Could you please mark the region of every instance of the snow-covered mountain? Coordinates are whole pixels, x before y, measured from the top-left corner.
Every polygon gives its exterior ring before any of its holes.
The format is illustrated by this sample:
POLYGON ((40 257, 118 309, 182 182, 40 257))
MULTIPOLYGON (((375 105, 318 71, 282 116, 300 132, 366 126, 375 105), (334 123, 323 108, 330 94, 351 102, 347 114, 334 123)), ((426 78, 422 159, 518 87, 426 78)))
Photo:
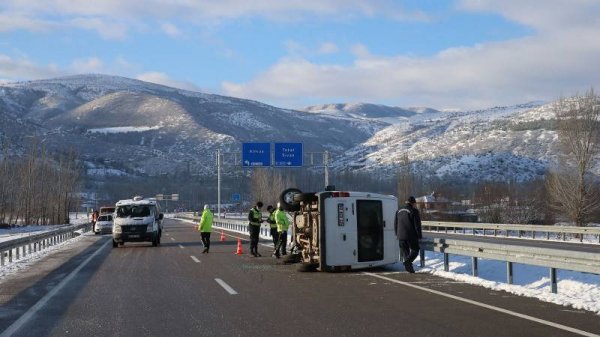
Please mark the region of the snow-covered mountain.
POLYGON ((0 85, 0 136, 12 144, 13 152, 23 152, 24 136, 35 135, 44 140, 47 147, 58 149, 75 148, 88 162, 90 168, 106 167, 132 173, 151 173, 169 172, 190 168, 194 173, 211 174, 215 169, 215 156, 217 148, 227 152, 239 152, 242 142, 285 142, 302 141, 306 151, 329 151, 340 153, 366 140, 387 124, 378 121, 351 119, 342 120, 326 115, 278 108, 254 101, 181 90, 121 77, 98 75, 81 75, 54 79, 0 85))
POLYGON ((391 176, 396 173, 405 154, 424 174, 476 180, 528 180, 542 175, 555 155, 556 135, 551 105, 538 102, 509 107, 498 107, 479 111, 451 112, 425 108, 403 108, 363 103, 318 105, 299 110, 282 109, 254 101, 183 90, 121 77, 98 75, 79 75, 54 79, 0 85, 0 138, 14 154, 23 153, 27 137, 36 136, 50 149, 61 150, 74 147, 86 161, 90 172, 127 173, 131 174, 171 172, 189 169, 192 173, 215 174, 215 150, 239 153, 242 142, 302 142, 306 152, 328 150, 333 154, 333 170, 351 170, 371 172, 383 176, 391 176))
POLYGON ((360 171, 375 171, 381 174, 391 175, 397 172, 403 157, 408 156, 409 160, 415 163, 417 169, 427 175, 456 177, 468 180, 523 181, 541 177, 557 154, 557 142, 552 105, 537 102, 510 107, 500 107, 484 110, 464 112, 421 114, 408 118, 405 122, 394 124, 378 132, 367 141, 347 151, 334 162, 334 168, 350 167, 360 171))
POLYGON ((420 114, 431 113, 438 113, 439 111, 430 108, 418 107, 405 108, 374 104, 364 103, 339 103, 335 104, 327 104, 311 106, 307 107, 302 110, 313 113, 317 113, 340 117, 363 119, 375 119, 393 123, 395 121, 400 120, 405 120, 410 117, 420 114))

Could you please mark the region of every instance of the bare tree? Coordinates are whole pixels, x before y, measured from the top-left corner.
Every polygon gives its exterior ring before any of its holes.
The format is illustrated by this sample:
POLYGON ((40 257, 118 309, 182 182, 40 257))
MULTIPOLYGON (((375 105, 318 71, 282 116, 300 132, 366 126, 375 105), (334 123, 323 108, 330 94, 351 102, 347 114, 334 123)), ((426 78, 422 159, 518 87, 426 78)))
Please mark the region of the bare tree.
POLYGON ((291 175, 284 175, 278 171, 274 171, 271 169, 257 168, 252 172, 251 183, 251 197, 256 201, 261 201, 266 205, 270 204, 275 206, 280 194, 285 188, 294 186, 294 180, 291 175))
POLYGON ((554 108, 557 120, 559 138, 562 156, 556 167, 550 174, 548 181, 548 189, 551 199, 551 206, 564 214, 577 226, 584 226, 590 221, 590 215, 600 209, 600 192, 597 185, 597 178, 589 171, 597 162, 598 157, 600 134, 600 99, 593 89, 582 96, 559 100, 554 108))
POLYGON ((401 158, 398 169, 397 182, 397 191, 400 203, 403 204, 409 197, 415 193, 414 189, 415 185, 415 173, 407 153, 405 153, 401 158))

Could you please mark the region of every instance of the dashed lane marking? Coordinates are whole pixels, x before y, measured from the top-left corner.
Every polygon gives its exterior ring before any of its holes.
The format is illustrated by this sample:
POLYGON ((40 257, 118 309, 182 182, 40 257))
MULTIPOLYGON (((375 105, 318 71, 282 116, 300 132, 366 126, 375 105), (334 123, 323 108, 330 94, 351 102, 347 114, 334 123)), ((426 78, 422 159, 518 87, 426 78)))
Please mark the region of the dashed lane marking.
POLYGON ((197 263, 198 263, 202 262, 199 260, 194 256, 190 256, 192 260, 193 260, 197 263))
POLYGON ((238 294, 235 290, 222 280, 219 278, 215 278, 215 281, 222 287, 231 295, 236 295, 238 294))
POLYGON ((180 244, 179 244, 178 246, 182 249, 186 248, 182 245, 180 244))

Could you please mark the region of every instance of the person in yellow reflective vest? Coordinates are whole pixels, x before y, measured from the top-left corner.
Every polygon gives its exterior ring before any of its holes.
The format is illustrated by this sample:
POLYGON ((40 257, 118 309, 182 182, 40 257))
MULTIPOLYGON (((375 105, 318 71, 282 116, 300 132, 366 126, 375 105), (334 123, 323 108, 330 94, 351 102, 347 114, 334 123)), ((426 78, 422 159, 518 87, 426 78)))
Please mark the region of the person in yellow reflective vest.
POLYGON ((249 223, 250 241, 250 254, 256 257, 262 256, 258 251, 258 245, 260 229, 260 226, 263 221, 262 218, 262 213, 260 209, 262 208, 263 204, 261 201, 258 201, 252 209, 250 209, 248 216, 249 223))
POLYGON ((212 230, 213 219, 213 215, 210 210, 208 205, 204 205, 204 208, 199 225, 197 230, 201 232, 201 239, 204 246, 204 249, 202 253, 208 253, 210 246, 210 238, 212 230))
POLYGON ((286 249, 287 243, 287 233, 289 226, 289 221, 287 217, 286 212, 281 208, 281 204, 279 202, 277 205, 277 209, 274 214, 275 219, 277 227, 278 235, 278 239, 276 247, 275 245, 275 250, 272 257, 278 258, 282 255, 287 255, 286 249))
POLYGON ((275 247, 276 247, 279 236, 278 234, 276 221, 275 220, 275 209, 272 205, 268 205, 267 208, 268 213, 269 211, 269 215, 266 221, 270 226, 270 234, 272 238, 274 248, 275 247))

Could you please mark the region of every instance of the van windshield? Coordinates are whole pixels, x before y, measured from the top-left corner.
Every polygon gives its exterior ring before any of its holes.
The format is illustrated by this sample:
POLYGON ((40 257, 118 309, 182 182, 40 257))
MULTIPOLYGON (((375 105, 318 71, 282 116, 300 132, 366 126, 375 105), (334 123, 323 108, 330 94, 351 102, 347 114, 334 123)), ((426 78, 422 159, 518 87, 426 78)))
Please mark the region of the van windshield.
POLYGON ((117 209, 117 218, 138 217, 146 217, 151 215, 151 210, 149 206, 145 205, 128 205, 124 206, 119 206, 117 209))
POLYGON ((113 215, 103 215, 98 218, 98 221, 113 221, 112 216, 113 215))

